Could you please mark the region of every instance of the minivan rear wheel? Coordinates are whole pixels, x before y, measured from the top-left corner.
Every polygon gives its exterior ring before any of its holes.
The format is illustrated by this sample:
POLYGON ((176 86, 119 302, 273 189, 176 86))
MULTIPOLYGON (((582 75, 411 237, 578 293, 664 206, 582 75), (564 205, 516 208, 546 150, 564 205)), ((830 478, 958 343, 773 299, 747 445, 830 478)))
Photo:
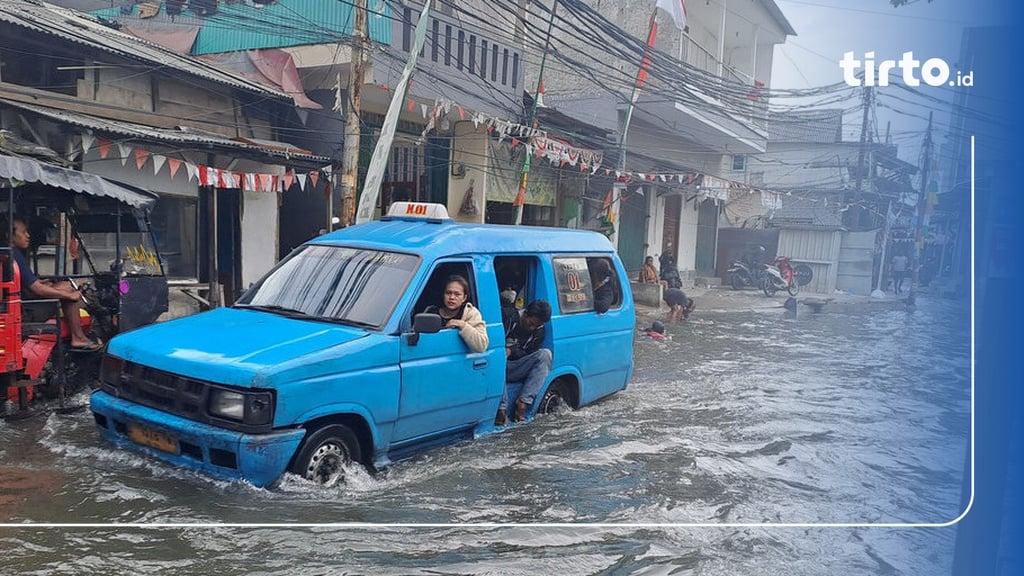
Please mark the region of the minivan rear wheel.
POLYGON ((345 483, 345 470, 352 462, 361 462, 361 450, 355 433, 345 425, 333 424, 319 429, 307 437, 291 468, 291 472, 324 487, 332 487, 345 483))
POLYGON ((557 380, 552 382, 542 399, 537 413, 553 413, 566 408, 573 408, 570 399, 570 392, 568 384, 561 380, 557 380))

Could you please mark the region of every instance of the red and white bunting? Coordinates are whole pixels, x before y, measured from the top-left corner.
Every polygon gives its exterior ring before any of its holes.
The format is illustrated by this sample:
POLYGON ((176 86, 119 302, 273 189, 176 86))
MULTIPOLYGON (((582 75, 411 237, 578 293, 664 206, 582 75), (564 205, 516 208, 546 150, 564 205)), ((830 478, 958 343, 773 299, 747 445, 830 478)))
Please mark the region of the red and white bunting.
POLYGON ((150 154, 149 152, 141 148, 137 148, 133 150, 135 158, 137 169, 140 171, 145 164, 150 154))
POLYGON ((93 143, 95 142, 96 138, 92 133, 86 132, 81 135, 81 143, 83 155, 88 153, 92 147, 93 143))
POLYGON ((162 155, 156 154, 151 155, 153 162, 153 171, 154 175, 158 174, 160 170, 166 162, 167 157, 162 155))
POLYGON ((132 155, 132 147, 127 144, 122 143, 118 143, 117 145, 120 155, 120 159, 122 166, 126 166, 127 161, 130 155, 132 155))
POLYGON ((174 158, 167 158, 170 176, 172 181, 183 162, 174 158))

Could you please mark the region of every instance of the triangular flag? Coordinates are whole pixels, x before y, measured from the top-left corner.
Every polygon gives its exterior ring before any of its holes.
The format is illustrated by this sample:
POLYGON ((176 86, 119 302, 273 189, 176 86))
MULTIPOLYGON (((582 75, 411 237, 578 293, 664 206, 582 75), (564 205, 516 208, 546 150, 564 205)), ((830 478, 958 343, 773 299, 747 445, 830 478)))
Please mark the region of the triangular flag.
POLYGON ((666 11, 672 18, 674 24, 680 31, 685 31, 687 27, 687 10, 685 0, 657 0, 656 7, 666 11))
POLYGON ((108 140, 107 140, 99 136, 97 140, 98 144, 99 153, 101 159, 106 159, 110 152, 112 143, 108 140))
POLYGON ((167 158, 168 165, 170 174, 170 178, 173 179, 176 173, 182 164, 182 161, 178 160, 174 158, 167 158))
POLYGON ((309 178, 314 188, 315 188, 318 182, 319 178, 319 172, 317 171, 311 171, 309 174, 309 178))
POLYGON ((118 147, 120 155, 120 159, 123 166, 126 165, 128 158, 132 153, 132 148, 128 144, 118 143, 118 147))
POLYGON ((271 192, 272 190, 271 186, 272 180, 270 174, 258 174, 259 184, 258 191, 267 192, 271 192))
POLYGON ((145 164, 149 156, 149 152, 140 148, 136 148, 133 152, 135 157, 136 165, 138 170, 141 170, 145 164))
POLYGON ((407 104, 408 111, 410 111, 411 112, 415 110, 415 104, 414 100, 410 99, 407 104))
POLYGON ((256 174, 252 173, 244 173, 245 185, 245 189, 251 191, 258 191, 258 188, 256 174))
POLYGON ((81 140, 83 155, 88 153, 96 139, 94 135, 88 132, 81 134, 81 140))
POLYGON ((458 108, 459 112, 460 120, 465 120, 465 111, 460 105, 458 108))
POLYGON ((154 175, 158 174, 160 170, 166 161, 168 157, 162 155, 156 154, 152 155, 154 171, 154 175))
POLYGON ((291 188, 293 184, 295 176, 293 170, 289 169, 286 172, 283 178, 283 184, 285 191, 291 188))
POLYGON ((298 180, 300 189, 305 191, 306 185, 307 175, 300 173, 295 175, 296 179, 298 180))
POLYGON ((188 174, 189 182, 194 178, 198 178, 199 174, 199 167, 196 165, 189 162, 185 162, 186 169, 188 174))
POLYGON ((197 170, 198 179, 201 186, 211 186, 210 177, 210 172, 208 168, 204 166, 205 167, 198 167, 197 170))

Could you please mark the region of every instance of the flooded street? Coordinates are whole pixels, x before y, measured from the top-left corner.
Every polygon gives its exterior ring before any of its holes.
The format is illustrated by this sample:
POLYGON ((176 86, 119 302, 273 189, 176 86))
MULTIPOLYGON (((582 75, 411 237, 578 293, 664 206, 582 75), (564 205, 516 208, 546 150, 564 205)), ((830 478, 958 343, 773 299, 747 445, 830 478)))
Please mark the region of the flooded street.
POLYGON ((86 526, 0 528, 5 574, 561 574, 775 574, 798 575, 855 574, 932 575, 950 572, 955 527, 876 527, 867 524, 943 524, 959 517, 970 426, 969 317, 949 310, 952 301, 924 299, 915 311, 867 304, 789 316, 780 308, 752 310, 701 310, 686 324, 669 327, 669 342, 637 337, 636 370, 628 390, 576 412, 540 417, 533 423, 405 461, 374 477, 362 473, 349 486, 322 490, 289 476, 273 491, 214 480, 114 449, 100 440, 88 411, 0 423, 0 522, 90 524, 86 526), (108 527, 112 524, 270 524, 274 526, 108 527), (392 526, 293 526, 323 523, 372 523, 392 526))

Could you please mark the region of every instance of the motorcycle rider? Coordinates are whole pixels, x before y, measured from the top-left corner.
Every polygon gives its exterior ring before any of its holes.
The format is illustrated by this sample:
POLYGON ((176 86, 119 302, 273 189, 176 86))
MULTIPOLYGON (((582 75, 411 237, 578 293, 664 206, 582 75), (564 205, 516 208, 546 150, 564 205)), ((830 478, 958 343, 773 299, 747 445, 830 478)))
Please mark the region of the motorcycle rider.
MULTIPOLYGON (((80 311, 82 307, 82 294, 67 280, 54 281, 37 277, 29 264, 27 253, 31 243, 31 238, 27 224, 22 218, 14 217, 11 224, 12 232, 10 244, 13 258, 18 264, 21 280, 21 295, 24 300, 39 299, 59 299, 65 321, 70 333, 72 350, 85 351, 99 350, 102 346, 102 342, 94 336, 91 337, 84 332, 81 323, 80 311)), ((0 240, 4 245, 8 243, 6 238, 7 224, 6 219, 0 225, 4 231, 0 240)))

